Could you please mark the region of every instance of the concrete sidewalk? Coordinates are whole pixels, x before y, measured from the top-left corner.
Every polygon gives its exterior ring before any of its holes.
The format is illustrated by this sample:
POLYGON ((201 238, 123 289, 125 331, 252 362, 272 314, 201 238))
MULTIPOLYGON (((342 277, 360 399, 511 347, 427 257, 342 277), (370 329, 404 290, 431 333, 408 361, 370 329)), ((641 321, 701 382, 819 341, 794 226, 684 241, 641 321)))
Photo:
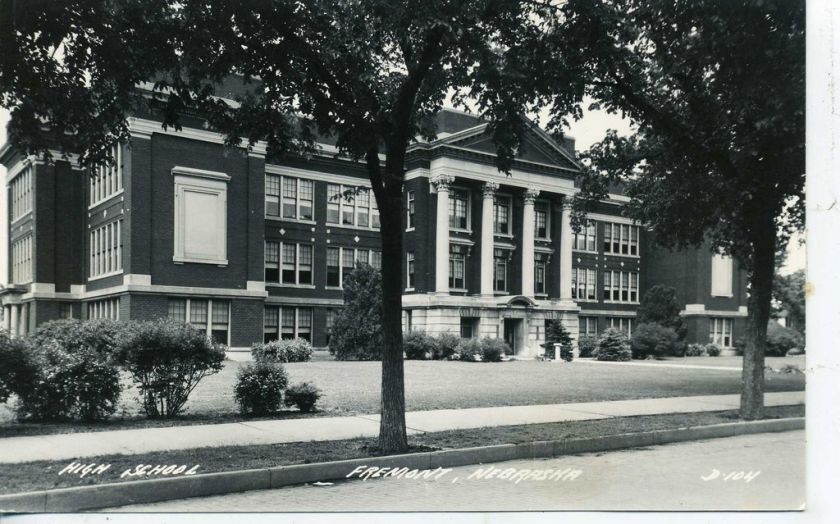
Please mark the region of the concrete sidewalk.
MULTIPOLYGON (((18 463, 39 460, 66 460, 112 454, 138 454, 160 451, 206 447, 272 444, 318 440, 325 441, 377 436, 379 427, 379 415, 360 415, 347 417, 329 417, 200 425, 4 438, 0 439, 0 463, 18 463)), ((409 412, 406 416, 409 434, 485 427, 600 419, 612 417, 727 410, 739 408, 739 395, 718 395, 526 406, 497 407, 409 412)), ((804 404, 805 391, 765 394, 765 406, 804 404)))

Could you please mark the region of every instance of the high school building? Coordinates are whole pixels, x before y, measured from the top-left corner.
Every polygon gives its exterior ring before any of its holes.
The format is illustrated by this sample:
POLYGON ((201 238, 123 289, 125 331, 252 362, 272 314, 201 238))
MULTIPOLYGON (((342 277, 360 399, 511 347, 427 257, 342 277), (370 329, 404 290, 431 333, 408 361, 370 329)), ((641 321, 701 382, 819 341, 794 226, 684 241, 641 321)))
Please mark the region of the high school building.
MULTIPOLYGON (((5 146, 0 159, 7 169, 9 284, 1 291, 5 328, 16 335, 31 333, 40 323, 59 318, 176 319, 193 324, 235 351, 246 351, 253 342, 279 338, 306 337, 317 347, 326 347, 332 322, 342 305, 342 282, 359 260, 380 266, 379 214, 372 193, 363 190, 350 201, 339 197, 347 188, 370 187, 363 164, 336 157, 335 146, 324 142, 320 156, 272 161, 261 143, 250 151, 225 148, 220 134, 206 130, 200 121, 186 118, 182 131, 164 130, 152 114, 130 117, 131 140, 115 149, 116 164, 87 173, 72 158, 48 163, 5 146)), ((567 204, 576 191, 573 142, 558 143, 537 127, 531 129, 509 177, 494 168, 494 148, 484 122, 460 112, 446 111, 440 115, 438 140, 413 144, 406 164, 403 319, 405 329, 506 338, 517 356, 528 358, 540 353, 548 321, 559 318, 573 334, 594 335, 611 326, 632 333, 640 298, 655 283, 676 287, 692 342, 714 342, 729 348, 743 333, 746 314, 745 277, 730 258, 715 255, 707 248, 672 253, 652 246, 645 228, 619 215, 626 198, 615 193, 589 216, 589 226, 574 234, 567 204)))

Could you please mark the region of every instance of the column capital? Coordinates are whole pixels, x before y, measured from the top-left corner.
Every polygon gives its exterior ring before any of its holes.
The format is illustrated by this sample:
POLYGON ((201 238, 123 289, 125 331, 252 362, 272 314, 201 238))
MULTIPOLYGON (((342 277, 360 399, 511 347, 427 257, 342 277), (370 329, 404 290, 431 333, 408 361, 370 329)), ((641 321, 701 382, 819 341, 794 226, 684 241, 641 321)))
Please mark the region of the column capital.
POLYGON ((529 188, 524 191, 523 197, 523 202, 527 204, 528 203, 534 203, 535 199, 540 195, 540 191, 534 188, 529 188))
POLYGON ((495 182, 486 182, 482 188, 482 193, 484 198, 494 198, 495 194, 499 187, 499 184, 495 182))
POLYGON ((435 187, 437 191, 448 191, 452 183, 454 183, 455 177, 451 175, 447 174, 439 174, 432 178, 431 183, 435 187))

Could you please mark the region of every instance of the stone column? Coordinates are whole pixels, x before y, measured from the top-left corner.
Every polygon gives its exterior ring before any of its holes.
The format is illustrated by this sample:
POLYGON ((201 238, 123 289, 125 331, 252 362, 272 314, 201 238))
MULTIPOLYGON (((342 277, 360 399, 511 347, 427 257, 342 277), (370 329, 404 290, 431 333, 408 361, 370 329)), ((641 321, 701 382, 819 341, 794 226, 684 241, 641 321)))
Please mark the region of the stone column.
POLYGON ((534 247, 535 223, 534 202, 539 193, 537 189, 527 189, 523 196, 523 201, 524 205, 523 210, 522 233, 522 295, 530 297, 534 297, 534 268, 535 260, 534 247))
POLYGON ((4 328, 7 333, 10 333, 11 329, 10 330, 11 326, 10 311, 11 307, 9 306, 3 306, 4 318, 4 328))
POLYGON ((480 254, 481 270, 481 279, 480 292, 482 296, 492 297, 494 294, 494 202, 495 193, 499 186, 496 182, 486 182, 482 190, 483 194, 482 207, 481 230, 481 250, 480 254))
POLYGON ((566 197, 563 206, 561 218, 560 270, 560 296, 561 300, 572 300, 572 264, 573 240, 573 233, 571 225, 571 211, 569 197, 566 197))
POLYGON ((18 313, 19 305, 14 305, 14 304, 10 306, 11 310, 10 320, 11 324, 10 335, 11 337, 17 336, 19 327, 18 324, 19 320, 18 317, 18 313))
POLYGON ((436 245, 435 286, 435 292, 444 294, 448 294, 449 290, 448 278, 449 262, 449 192, 450 186, 454 180, 454 176, 442 174, 435 177, 432 182, 437 191, 436 236, 435 247, 436 245))

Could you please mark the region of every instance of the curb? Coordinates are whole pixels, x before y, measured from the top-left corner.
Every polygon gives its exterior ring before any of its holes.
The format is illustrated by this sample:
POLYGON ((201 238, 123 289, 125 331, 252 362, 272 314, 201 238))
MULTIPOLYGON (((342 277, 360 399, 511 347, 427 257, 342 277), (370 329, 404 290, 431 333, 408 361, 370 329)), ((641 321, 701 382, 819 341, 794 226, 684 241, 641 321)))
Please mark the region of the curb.
POLYGON ((357 459, 310 464, 204 474, 188 477, 156 479, 39 491, 0 496, 0 512, 72 512, 170 500, 275 488, 318 481, 341 480, 358 467, 397 467, 419 470, 526 459, 540 458, 642 447, 662 444, 761 433, 778 432, 805 429, 805 418, 799 417, 722 424, 587 438, 509 444, 357 459))

